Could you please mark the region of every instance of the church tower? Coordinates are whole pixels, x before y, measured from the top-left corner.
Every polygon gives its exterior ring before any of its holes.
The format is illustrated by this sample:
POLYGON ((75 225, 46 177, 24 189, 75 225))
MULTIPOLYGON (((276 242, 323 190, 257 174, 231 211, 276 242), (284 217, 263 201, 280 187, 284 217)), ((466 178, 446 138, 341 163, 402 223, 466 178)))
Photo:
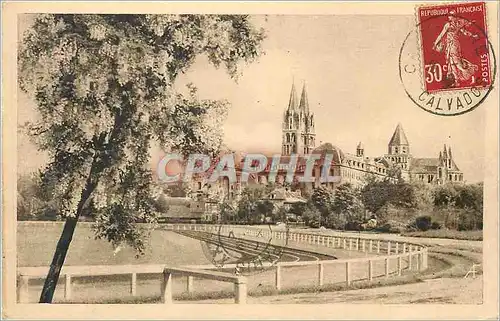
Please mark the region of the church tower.
POLYGON ((288 106, 283 115, 283 126, 282 131, 283 135, 282 140, 282 155, 301 154, 309 154, 315 148, 315 133, 314 114, 310 112, 308 98, 305 84, 304 84, 299 102, 294 84, 293 83, 290 95, 288 106))
POLYGON ((404 171, 409 169, 409 165, 411 156, 410 151, 409 143, 403 129, 402 125, 399 123, 396 128, 388 145, 388 153, 387 157, 395 164, 400 167, 404 171))

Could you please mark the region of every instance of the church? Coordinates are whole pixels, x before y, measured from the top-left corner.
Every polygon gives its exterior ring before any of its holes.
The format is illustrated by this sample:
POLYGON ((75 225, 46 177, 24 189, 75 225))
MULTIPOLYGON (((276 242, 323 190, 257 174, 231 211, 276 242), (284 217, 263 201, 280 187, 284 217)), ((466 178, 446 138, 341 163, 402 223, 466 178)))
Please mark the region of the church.
MULTIPOLYGON (((282 127, 282 142, 280 162, 284 164, 290 163, 291 154, 299 156, 294 179, 304 175, 306 159, 310 155, 332 155, 332 160, 330 165, 329 176, 336 177, 335 181, 326 182, 321 178, 324 164, 320 162, 316 162, 312 170, 313 182, 301 183, 307 190, 322 186, 332 189, 341 184, 348 182, 355 186, 360 186, 365 183, 368 175, 380 179, 395 179, 400 178, 406 181, 418 181, 428 184, 444 184, 450 182, 463 182, 463 174, 454 161, 451 147, 445 147, 436 158, 417 158, 412 155, 410 145, 401 123, 397 125, 393 134, 388 143, 387 154, 375 157, 365 155, 363 143, 358 143, 355 149, 355 153, 349 153, 328 142, 316 146, 317 138, 315 132, 315 115, 310 109, 306 88, 304 84, 299 100, 294 84, 292 86, 287 106, 283 114, 282 127)), ((268 163, 266 169, 261 172, 251 174, 246 182, 241 181, 242 167, 245 153, 227 149, 222 153, 231 153, 235 156, 236 182, 229 182, 226 176, 216 183, 207 182, 208 173, 196 175, 190 184, 190 188, 195 195, 202 195, 205 201, 210 200, 207 204, 217 204, 223 199, 233 200, 237 199, 243 189, 250 184, 267 184, 272 155, 268 155, 268 163)), ((287 172, 279 171, 275 181, 278 186, 283 186, 287 172)))
POLYGON ((310 110, 306 88, 304 84, 299 101, 294 83, 292 85, 288 105, 283 114, 282 135, 282 155, 301 154, 318 154, 332 153, 334 157, 330 171, 334 175, 339 176, 340 180, 336 183, 320 183, 319 177, 322 170, 312 171, 317 180, 312 183, 312 187, 324 184, 330 187, 347 182, 357 186, 363 183, 367 175, 373 175, 380 178, 391 177, 400 177, 406 181, 419 181, 430 184, 444 184, 448 182, 463 182, 463 174, 453 160, 451 147, 445 146, 437 158, 417 158, 412 155, 409 142, 401 124, 398 124, 388 143, 388 149, 386 154, 378 157, 368 157, 364 152, 363 144, 359 142, 354 153, 347 153, 331 143, 323 143, 316 148, 315 120, 314 113, 310 110))

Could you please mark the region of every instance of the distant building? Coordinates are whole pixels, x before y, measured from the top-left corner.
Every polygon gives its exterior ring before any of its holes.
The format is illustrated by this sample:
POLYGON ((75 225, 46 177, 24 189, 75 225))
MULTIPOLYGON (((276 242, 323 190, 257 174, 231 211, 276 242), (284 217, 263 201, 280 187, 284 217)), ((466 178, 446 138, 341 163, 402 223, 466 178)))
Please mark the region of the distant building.
MULTIPOLYGON (((305 156, 312 154, 324 155, 329 154, 333 156, 329 175, 339 177, 338 181, 332 182, 322 182, 321 177, 324 165, 320 162, 314 166, 312 173, 315 181, 308 183, 299 183, 308 190, 322 185, 332 189, 340 184, 348 182, 356 186, 362 185, 366 181, 367 175, 381 179, 395 179, 398 172, 403 180, 410 181, 419 181, 430 184, 443 184, 449 182, 463 182, 464 178, 462 173, 453 159, 451 148, 445 145, 443 151, 435 158, 417 158, 412 156, 410 145, 402 126, 398 124, 388 144, 388 149, 386 155, 375 157, 370 157, 365 154, 365 149, 362 143, 358 143, 354 153, 347 153, 331 143, 323 143, 316 147, 315 118, 309 107, 308 97, 305 85, 302 89, 301 98, 297 99, 295 85, 292 86, 288 104, 283 115, 282 132, 282 149, 281 164, 289 164, 292 153, 300 156, 295 173, 296 177, 303 176, 305 169, 305 156)), ((201 207, 205 209, 203 220, 217 220, 218 205, 222 200, 237 201, 242 190, 249 184, 267 184, 271 161, 271 155, 269 155, 267 168, 263 172, 249 175, 248 182, 242 182, 241 177, 242 167, 245 153, 226 150, 221 153, 233 153, 235 160, 237 182, 230 182, 226 176, 215 183, 207 183, 212 168, 205 174, 196 176, 191 183, 193 198, 202 203, 201 207)), ((279 186, 284 186, 287 170, 280 170, 276 177, 275 183, 279 186)))
POLYGON ((309 154, 315 146, 315 127, 314 114, 309 109, 309 105, 305 83, 303 87, 300 101, 297 100, 297 96, 294 83, 292 85, 288 106, 284 113, 283 120, 282 155, 301 154, 309 154))
POLYGON ((284 155, 297 154, 328 154, 333 154, 334 158, 330 170, 330 176, 340 176, 340 182, 321 183, 320 178, 322 167, 315 168, 312 175, 317 178, 312 184, 312 188, 323 184, 332 188, 337 185, 346 182, 358 185, 364 182, 367 174, 373 175, 380 178, 391 176, 400 170, 402 180, 411 181, 419 181, 431 184, 443 184, 449 182, 463 182, 463 174, 454 161, 452 157, 451 147, 444 146, 443 152, 440 152, 438 158, 414 158, 410 152, 410 145, 401 124, 398 124, 388 144, 388 153, 379 157, 369 157, 365 155, 364 147, 361 142, 356 146, 356 154, 347 153, 330 143, 324 143, 314 149, 316 139, 315 132, 314 116, 309 107, 308 97, 305 86, 302 91, 301 99, 298 107, 294 85, 292 85, 288 106, 284 113, 283 126, 282 151, 284 155))

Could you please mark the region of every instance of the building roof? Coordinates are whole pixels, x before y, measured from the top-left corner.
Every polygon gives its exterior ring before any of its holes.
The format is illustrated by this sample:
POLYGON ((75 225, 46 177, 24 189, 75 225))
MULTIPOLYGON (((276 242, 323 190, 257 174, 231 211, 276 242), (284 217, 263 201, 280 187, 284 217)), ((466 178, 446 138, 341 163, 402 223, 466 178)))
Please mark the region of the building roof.
POLYGON ((395 145, 409 145, 408 141, 401 124, 399 123, 396 128, 394 133, 389 143, 390 146, 395 145))
POLYGON ((294 83, 293 82, 290 94, 289 102, 288 107, 289 110, 293 110, 297 108, 297 95, 294 83))
MULTIPOLYGON (((437 167, 440 166, 440 159, 438 158, 413 158, 411 161, 410 171, 415 172, 423 173, 424 172, 435 172, 437 171, 437 167)), ((458 167, 452 159, 450 171, 459 171, 458 167)))
POLYGON ((301 195, 300 191, 292 192, 294 191, 287 190, 286 188, 280 187, 282 188, 275 188, 271 193, 266 196, 267 199, 272 200, 278 201, 282 201, 285 203, 291 204, 296 203, 306 203, 307 201, 301 195))
POLYGON ((411 160, 410 171, 415 172, 435 172, 437 171, 437 167, 440 165, 439 158, 414 158, 412 159, 411 160))
POLYGON ((335 146, 330 143, 323 143, 312 151, 312 154, 322 154, 320 155, 329 154, 333 154, 333 162, 336 164, 341 164, 345 158, 345 156, 341 149, 336 146, 335 146))
POLYGON ((306 89, 306 85, 304 84, 302 91, 300 102, 299 109, 303 110, 307 113, 309 113, 309 106, 307 94, 306 89))

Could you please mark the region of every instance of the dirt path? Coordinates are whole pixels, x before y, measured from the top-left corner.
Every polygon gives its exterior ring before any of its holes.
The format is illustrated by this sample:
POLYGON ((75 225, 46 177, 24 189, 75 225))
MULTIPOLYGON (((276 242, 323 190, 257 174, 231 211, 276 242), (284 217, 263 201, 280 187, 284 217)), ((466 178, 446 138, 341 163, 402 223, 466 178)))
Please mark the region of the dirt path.
MULTIPOLYGON (((482 304, 482 275, 474 279, 470 278, 466 279, 460 278, 447 278, 428 280, 418 283, 394 286, 381 287, 377 288, 330 292, 316 293, 307 293, 287 295, 260 297, 256 298, 248 297, 248 303, 252 304, 303 304, 348 303, 381 304, 406 304, 415 303, 420 304, 424 303, 451 304, 482 304)), ((204 303, 233 303, 233 299, 226 299, 222 300, 208 300, 202 302, 204 303)))

